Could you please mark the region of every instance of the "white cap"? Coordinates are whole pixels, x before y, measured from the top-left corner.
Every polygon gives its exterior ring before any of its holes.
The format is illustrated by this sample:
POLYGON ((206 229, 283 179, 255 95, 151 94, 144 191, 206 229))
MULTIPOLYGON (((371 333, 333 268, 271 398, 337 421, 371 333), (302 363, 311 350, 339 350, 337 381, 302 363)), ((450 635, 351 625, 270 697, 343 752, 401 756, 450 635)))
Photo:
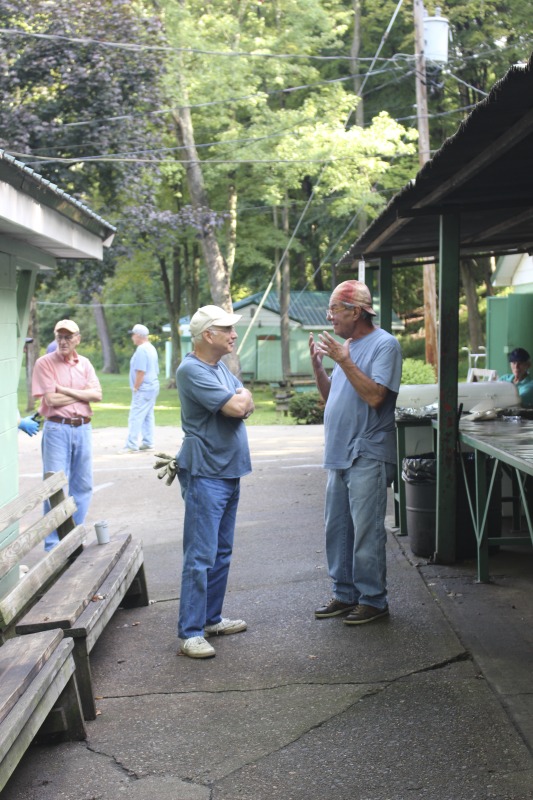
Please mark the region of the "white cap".
POLYGON ((66 330, 73 334, 79 333, 79 328, 77 324, 73 321, 68 319, 58 321, 54 328, 54 333, 55 333, 61 330, 66 330))
POLYGON ((235 325, 241 319, 242 315, 230 314, 223 309, 214 305, 208 305, 198 309, 192 317, 190 321, 190 332, 193 337, 198 336, 212 325, 217 325, 223 327, 235 325))

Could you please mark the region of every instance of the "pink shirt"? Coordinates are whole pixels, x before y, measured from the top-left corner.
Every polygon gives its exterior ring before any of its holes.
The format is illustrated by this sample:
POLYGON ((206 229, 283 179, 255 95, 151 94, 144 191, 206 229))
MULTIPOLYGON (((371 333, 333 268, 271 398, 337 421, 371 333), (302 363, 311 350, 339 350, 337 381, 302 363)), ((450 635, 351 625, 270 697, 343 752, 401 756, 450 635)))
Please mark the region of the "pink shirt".
POLYGON ((78 389, 101 388, 93 366, 87 358, 74 352, 72 361, 66 361, 59 352, 55 351, 39 358, 35 364, 32 377, 32 395, 41 398, 39 412, 43 417, 59 416, 68 418, 82 416, 87 417, 93 415, 89 403, 81 401, 76 401, 65 406, 57 407, 48 406, 43 398, 45 394, 57 392, 57 385, 78 389))

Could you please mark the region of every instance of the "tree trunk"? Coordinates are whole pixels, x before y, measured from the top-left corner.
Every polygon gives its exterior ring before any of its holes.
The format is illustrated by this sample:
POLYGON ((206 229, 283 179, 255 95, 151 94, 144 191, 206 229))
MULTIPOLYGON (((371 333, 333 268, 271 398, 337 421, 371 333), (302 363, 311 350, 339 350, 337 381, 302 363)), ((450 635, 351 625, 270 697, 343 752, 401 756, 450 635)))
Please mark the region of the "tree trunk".
POLYGON ((102 348, 103 362, 102 372, 105 374, 118 374, 119 370, 118 363, 110 335, 104 308, 100 302, 100 298, 95 294, 93 297, 93 303, 92 307, 98 334, 102 348))
MULTIPOLYGON (((289 316, 290 294, 290 266, 289 253, 285 252, 284 258, 281 267, 280 319, 281 352, 282 360, 282 371, 284 380, 288 380, 291 372, 290 353, 290 331, 289 316)), ((289 235, 289 216, 288 197, 286 196, 283 211, 283 227, 286 234, 289 235)))
POLYGON ((355 112, 356 125, 360 127, 364 127, 364 106, 361 94, 361 89, 362 81, 359 70, 359 65, 358 61, 361 43, 361 0, 353 0, 354 20, 354 28, 350 55, 351 59, 351 67, 354 84, 354 92, 359 99, 355 112))
MULTIPOLYGON (((193 207, 197 209, 209 208, 209 204, 201 167, 195 144, 193 125, 189 107, 185 103, 179 112, 174 113, 174 118, 180 142, 183 146, 188 188, 191 198, 193 207)), ((206 225, 201 232, 201 242, 209 280, 211 296, 214 304, 231 313, 232 306, 229 269, 223 257, 212 225, 206 225)), ((240 360, 235 351, 223 359, 233 373, 238 375, 240 371, 240 360)))
POLYGON ((229 232, 227 250, 227 257, 226 259, 229 279, 231 280, 235 259, 237 232, 237 193, 235 184, 231 184, 229 188, 229 195, 228 199, 229 203, 229 232))
POLYGON ((483 343, 482 324, 479 312, 476 280, 472 268, 476 263, 471 259, 461 259, 460 264, 460 271, 467 307, 469 339, 469 344, 471 352, 479 352, 479 348, 483 343))
POLYGON ((181 274, 182 270, 179 247, 175 246, 173 249, 172 280, 171 282, 166 260, 164 256, 158 257, 163 286, 165 302, 171 330, 172 357, 171 364, 171 376, 168 384, 168 388, 173 388, 176 386, 175 377, 176 370, 182 358, 181 343, 179 328, 181 301, 181 274))
POLYGON ((436 297, 436 283, 435 266, 432 264, 424 264, 423 271, 424 303, 425 331, 425 340, 426 362, 433 365, 437 373, 438 357, 437 329, 436 310, 437 306, 436 297))
MULTIPOLYGON (((359 56, 361 44, 361 0, 353 0, 354 22, 354 28, 350 54, 351 60, 351 64, 354 86, 354 92, 359 99, 355 111, 355 122, 358 127, 364 128, 364 105, 361 93, 362 80, 359 69, 359 56)), ((360 235, 365 231, 368 224, 368 219, 367 214, 364 210, 360 210, 357 222, 357 228, 360 235)))

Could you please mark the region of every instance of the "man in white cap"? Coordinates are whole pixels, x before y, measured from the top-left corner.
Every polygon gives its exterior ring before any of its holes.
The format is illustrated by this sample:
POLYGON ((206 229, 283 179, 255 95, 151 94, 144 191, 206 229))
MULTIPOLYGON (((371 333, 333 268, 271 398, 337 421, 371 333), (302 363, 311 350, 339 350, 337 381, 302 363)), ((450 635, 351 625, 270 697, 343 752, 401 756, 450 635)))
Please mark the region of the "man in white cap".
MULTIPOLYGON (((45 418, 42 439, 43 474, 64 470, 69 482, 69 491, 76 503, 77 509, 74 518, 76 524, 83 524, 93 492, 92 459, 92 428, 91 423, 92 411, 90 403, 102 401, 101 386, 91 362, 85 357, 78 354, 76 349, 81 339, 79 328, 74 321, 66 319, 58 322, 53 330, 58 349, 37 359, 32 376, 32 394, 41 399, 39 413, 45 418)), ((56 531, 45 539, 45 548, 49 550, 59 541, 56 531)))
POLYGON ((343 281, 333 290, 326 316, 332 322, 334 334, 345 341, 341 342, 325 330, 316 341, 310 334, 310 353, 318 389, 325 402, 324 424, 325 444, 324 466, 328 469, 325 509, 326 549, 329 572, 333 586, 333 598, 314 611, 316 619, 343 616, 347 625, 361 625, 387 616, 389 612, 386 579, 386 538, 385 521, 387 490, 395 475, 396 453, 395 406, 401 378, 402 361, 400 345, 393 336, 375 325, 370 291, 365 284, 356 280, 343 281), (331 377, 326 373, 322 362, 325 355, 334 361, 331 377))
POLYGON ((132 341, 136 349, 130 361, 130 371, 129 375, 132 398, 128 422, 128 435, 125 447, 119 452, 124 453, 132 453, 153 450, 155 422, 154 411, 155 403, 160 389, 159 378, 159 363, 157 351, 148 339, 149 330, 144 324, 136 324, 130 331, 132 341), (142 441, 139 446, 139 437, 142 441))
POLYGON ((215 650, 206 639, 211 636, 233 634, 246 630, 246 622, 221 617, 231 559, 241 477, 251 472, 250 454, 244 421, 254 410, 252 395, 230 371, 221 359, 232 351, 237 337, 234 326, 241 317, 213 305, 200 307, 189 322, 194 351, 187 354, 178 368, 176 378, 181 405, 181 419, 184 438, 176 460, 182 495, 185 503, 183 546, 184 552, 178 626, 180 652, 192 658, 206 658, 215 656, 215 650))

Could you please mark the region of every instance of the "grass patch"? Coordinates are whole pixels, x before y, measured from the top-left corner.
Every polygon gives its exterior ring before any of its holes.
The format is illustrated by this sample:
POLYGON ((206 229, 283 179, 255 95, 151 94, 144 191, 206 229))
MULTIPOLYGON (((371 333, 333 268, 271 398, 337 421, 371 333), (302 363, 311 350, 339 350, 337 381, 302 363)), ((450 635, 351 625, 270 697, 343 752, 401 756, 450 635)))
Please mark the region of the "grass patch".
MULTIPOLYGON (((98 373, 103 392, 103 402, 93 404, 93 428, 118 427, 127 428, 131 397, 127 374, 113 375, 98 373)), ((296 424, 295 420, 290 416, 281 418, 276 410, 274 396, 269 385, 259 384, 254 387, 253 394, 256 408, 254 413, 247 421, 246 425, 253 425, 296 424)), ((155 406, 155 420, 157 426, 180 426, 181 422, 178 391, 174 388, 168 389, 164 379, 161 382, 161 389, 155 406)), ((24 370, 22 370, 18 396, 20 413, 23 417, 28 413, 24 410, 26 406, 26 391, 24 370)))

